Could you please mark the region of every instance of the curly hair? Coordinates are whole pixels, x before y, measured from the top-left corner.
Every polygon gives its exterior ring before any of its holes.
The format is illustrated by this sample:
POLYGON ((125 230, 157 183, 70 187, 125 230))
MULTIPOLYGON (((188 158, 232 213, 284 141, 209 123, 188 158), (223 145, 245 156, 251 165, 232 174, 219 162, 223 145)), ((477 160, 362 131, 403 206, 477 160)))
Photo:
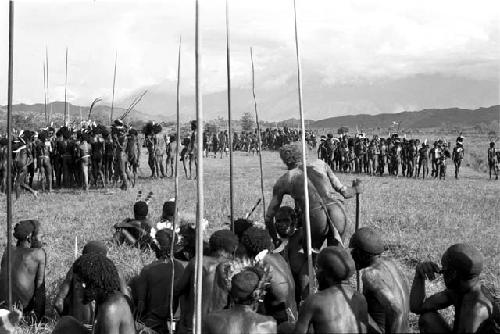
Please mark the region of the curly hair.
POLYGON ((232 231, 228 230, 219 230, 214 232, 211 236, 209 240, 209 244, 210 252, 214 253, 220 250, 225 251, 229 253, 234 253, 239 245, 238 237, 232 231))
POLYGON ((283 162, 288 166, 289 165, 294 165, 299 164, 302 158, 302 153, 300 147, 296 144, 288 144, 290 145, 285 145, 280 148, 280 157, 283 162))
POLYGON ((79 276, 84 283, 88 285, 92 289, 100 289, 104 291, 105 295, 111 294, 117 291, 120 291, 120 281, 117 269, 112 261, 103 254, 95 253, 88 253, 80 256, 75 262, 73 268, 73 272, 79 276))
POLYGON ((242 236, 241 240, 241 244, 245 247, 247 251, 247 256, 254 257, 262 251, 270 248, 272 244, 272 240, 268 231, 262 228, 252 226, 245 231, 242 236))

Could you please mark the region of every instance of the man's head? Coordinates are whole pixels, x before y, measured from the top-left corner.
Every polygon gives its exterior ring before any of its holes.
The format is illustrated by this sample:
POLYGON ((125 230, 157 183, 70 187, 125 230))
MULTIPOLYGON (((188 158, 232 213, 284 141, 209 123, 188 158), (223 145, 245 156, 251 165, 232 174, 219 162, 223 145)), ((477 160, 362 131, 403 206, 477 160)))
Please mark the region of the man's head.
POLYGON ((296 225, 296 218, 295 211, 291 207, 287 206, 281 206, 275 216, 275 221, 276 229, 278 233, 281 238, 288 238, 294 233, 296 225))
POLYGON ((280 157, 281 159, 289 169, 293 169, 294 168, 301 162, 302 158, 302 153, 300 148, 299 145, 295 144, 288 144, 290 145, 285 145, 280 148, 280 157))
POLYGON ((190 124, 191 124, 191 130, 193 131, 197 129, 197 122, 196 120, 192 120, 190 124))
POLYGON ((73 268, 73 272, 81 282, 84 289, 84 298, 83 302, 87 304, 95 299, 98 303, 109 295, 121 290, 120 289, 120 285, 119 276, 116 268, 112 261, 103 254, 95 253, 89 253, 81 256, 75 261, 73 268))
POLYGON ((170 200, 165 202, 164 202, 163 206, 162 215, 162 219, 166 220, 173 221, 174 216, 176 208, 176 205, 175 200, 170 200))
POLYGON ((258 254, 263 251, 271 248, 272 244, 272 240, 267 230, 256 226, 252 226, 244 232, 240 241, 245 248, 249 257, 254 257, 258 254))
POLYGON ((349 246, 352 250, 351 254, 354 261, 356 265, 356 269, 362 269, 370 265, 373 258, 381 254, 384 250, 384 245, 381 237, 374 229, 367 227, 363 227, 358 230, 351 238, 349 246))
POLYGON ((490 148, 494 148, 495 146, 495 142, 491 141, 493 142, 490 142, 489 146, 490 144, 490 148))
POLYGON ((93 253, 102 255, 107 256, 108 249, 104 242, 102 241, 89 241, 84 247, 82 251, 82 255, 93 253))
POLYGON ((147 216, 149 211, 148 204, 144 201, 139 201, 135 203, 133 208, 134 212, 134 218, 137 220, 142 220, 146 219, 147 216))
POLYGON ((234 275, 231 281, 231 287, 230 294, 232 298, 236 304, 251 305, 254 301, 254 292, 257 288, 259 283, 260 277, 256 272, 252 270, 246 269, 241 272, 234 275))
POLYGON ((230 255, 234 254, 239 244, 238 238, 232 231, 228 230, 219 230, 214 232, 211 236, 209 241, 210 254, 225 253, 230 255))
POLYGON ((317 258, 317 278, 320 285, 320 290, 322 290, 346 280, 352 276, 355 271, 355 263, 348 251, 342 247, 334 246, 323 248, 317 258))
POLYGON ((239 218, 235 220, 234 221, 234 232, 241 240, 241 238, 243 234, 246 230, 254 225, 254 223, 252 220, 243 218, 239 218))
MULTIPOLYGON (((155 239, 157 243, 157 248, 155 248, 156 257, 159 259, 164 259, 170 256, 170 253, 172 241, 172 230, 170 229, 163 229, 158 231, 155 235, 155 239)), ((175 240, 176 243, 178 239, 174 236, 175 240)))
POLYGON ((483 256, 478 249, 468 244, 462 244, 454 244, 447 249, 443 255, 441 260, 443 277, 446 287, 452 289, 468 289, 477 282, 483 267, 483 256))
POLYGON ((18 244, 25 242, 27 242, 31 245, 29 246, 34 248, 41 247, 41 242, 42 236, 40 232, 40 225, 38 220, 23 220, 15 225, 13 234, 16 239, 18 244))

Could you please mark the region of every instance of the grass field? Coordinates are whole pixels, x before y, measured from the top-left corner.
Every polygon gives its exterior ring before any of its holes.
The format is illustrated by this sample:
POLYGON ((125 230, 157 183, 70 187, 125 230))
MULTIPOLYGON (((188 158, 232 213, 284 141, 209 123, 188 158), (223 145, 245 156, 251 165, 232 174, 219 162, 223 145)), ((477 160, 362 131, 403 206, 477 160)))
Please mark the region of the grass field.
MULTIPOLYGON (((419 261, 428 260, 439 261, 441 255, 449 245, 459 242, 469 242, 478 247, 485 256, 485 265, 482 277, 487 284, 499 287, 500 267, 500 244, 498 240, 500 216, 500 182, 490 181, 487 175, 468 167, 464 168, 461 180, 453 179, 453 166, 448 162, 448 177, 445 181, 408 179, 404 178, 358 176, 364 182, 365 191, 361 196, 361 226, 372 226, 380 230, 389 248, 389 254, 401 263, 411 282, 415 266, 419 261)), ((150 208, 150 217, 154 220, 160 219, 162 203, 173 196, 173 179, 150 180, 147 164, 143 160, 140 173, 141 177, 135 189, 124 192, 116 188, 84 192, 77 190, 62 190, 49 194, 43 194, 36 200, 26 193, 13 204, 13 223, 23 219, 39 219, 44 226, 46 249, 48 259, 46 273, 47 297, 47 312, 50 318, 54 316, 51 306, 58 285, 74 260, 74 239, 78 237, 79 252, 88 240, 109 240, 113 232, 113 224, 132 215, 132 207, 138 190, 155 192, 150 208)), ((209 230, 217 229, 229 221, 229 159, 207 158, 204 163, 205 216, 210 223, 209 230)), ((257 157, 237 152, 235 159, 235 214, 240 217, 246 214, 260 196, 259 162, 257 157)), ((110 256, 128 279, 138 273, 142 266, 153 260, 153 255, 142 253, 135 249, 114 246, 110 244, 110 256)), ((274 181, 286 171, 276 152, 263 152, 265 199, 269 202, 274 181)), ((187 180, 181 175, 180 180, 179 208, 181 212, 196 212, 196 180, 187 180)), ((29 328, 24 326, 22 333, 48 333, 53 325, 52 321, 29 328)), ((348 174, 338 174, 341 181, 348 185, 357 176, 348 174)), ((354 220, 354 200, 347 200, 348 215, 354 220)), ((5 248, 5 226, 1 225, 0 232, 2 236, 0 247, 5 248)), ((442 286, 442 281, 431 285, 434 290, 442 286)), ((262 217, 262 210, 256 210, 253 217, 262 217)), ((0 204, 5 205, 4 195, 0 204)), ((1 218, 5 222, 5 212, 1 218)))

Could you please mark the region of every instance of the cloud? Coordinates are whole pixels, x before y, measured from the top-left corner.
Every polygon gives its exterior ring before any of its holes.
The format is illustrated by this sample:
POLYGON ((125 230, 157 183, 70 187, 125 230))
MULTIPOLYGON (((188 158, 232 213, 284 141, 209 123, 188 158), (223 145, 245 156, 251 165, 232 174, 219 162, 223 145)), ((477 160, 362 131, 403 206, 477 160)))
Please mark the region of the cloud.
MULTIPOLYGON (((46 45, 49 50, 49 79, 51 100, 63 98, 60 87, 64 84, 64 48, 69 47, 69 85, 74 103, 88 103, 99 95, 109 100, 111 96, 114 56, 118 51, 117 100, 143 87, 162 83, 161 88, 174 92, 176 76, 178 38, 182 34, 182 88, 184 92, 194 92, 194 1, 60 1, 16 1, 15 20, 15 102, 37 102, 43 100, 42 64, 46 45)), ((500 3, 496 0, 461 1, 453 0, 413 0, 409 1, 391 0, 378 1, 366 0, 342 1, 318 0, 312 1, 298 0, 299 35, 305 80, 314 79, 309 85, 358 84, 384 79, 397 79, 421 74, 455 76, 473 79, 497 80, 500 72, 500 3)), ((257 84, 261 89, 283 85, 296 76, 296 67, 293 24, 293 2, 289 0, 229 0, 231 39, 232 83, 237 87, 249 87, 251 80, 249 47, 254 46, 257 84)), ((207 0, 201 2, 202 58, 203 90, 208 93, 224 90, 226 85, 226 65, 225 0, 207 0)), ((7 1, 0 4, 0 31, 7 31, 7 1)), ((7 51, 0 54, 0 78, 7 78, 7 51)), ((6 80, 0 80, 0 104, 5 104, 6 80)), ((1 34, 0 43, 7 46, 7 34, 1 34)))

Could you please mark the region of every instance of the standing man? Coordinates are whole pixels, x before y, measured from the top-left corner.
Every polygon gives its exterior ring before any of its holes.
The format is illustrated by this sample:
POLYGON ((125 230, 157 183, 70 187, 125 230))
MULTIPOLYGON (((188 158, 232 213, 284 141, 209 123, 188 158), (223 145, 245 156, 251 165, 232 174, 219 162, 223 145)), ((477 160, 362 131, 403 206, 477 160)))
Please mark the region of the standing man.
POLYGON ((452 155, 452 159, 454 163, 455 169, 455 178, 458 179, 459 177, 459 173, 461 164, 464 157, 463 138, 461 136, 457 138, 456 145, 453 150, 452 155))
POLYGON ((431 177, 437 178, 439 173, 439 166, 441 155, 442 153, 437 141, 434 142, 434 147, 430 150, 429 155, 431 159, 432 169, 431 173, 431 177))
POLYGON ((495 176, 495 180, 498 180, 498 174, 499 170, 498 163, 498 155, 495 148, 495 142, 491 141, 490 146, 487 153, 488 153, 488 158, 489 176, 491 180, 492 174, 492 170, 495 176))
POLYGON ((430 154, 428 151, 428 146, 426 140, 422 143, 421 149, 420 147, 419 152, 419 157, 418 168, 417 177, 421 176, 420 175, 420 171, 422 170, 422 177, 424 180, 427 175, 428 177, 428 156, 430 156, 430 154))

